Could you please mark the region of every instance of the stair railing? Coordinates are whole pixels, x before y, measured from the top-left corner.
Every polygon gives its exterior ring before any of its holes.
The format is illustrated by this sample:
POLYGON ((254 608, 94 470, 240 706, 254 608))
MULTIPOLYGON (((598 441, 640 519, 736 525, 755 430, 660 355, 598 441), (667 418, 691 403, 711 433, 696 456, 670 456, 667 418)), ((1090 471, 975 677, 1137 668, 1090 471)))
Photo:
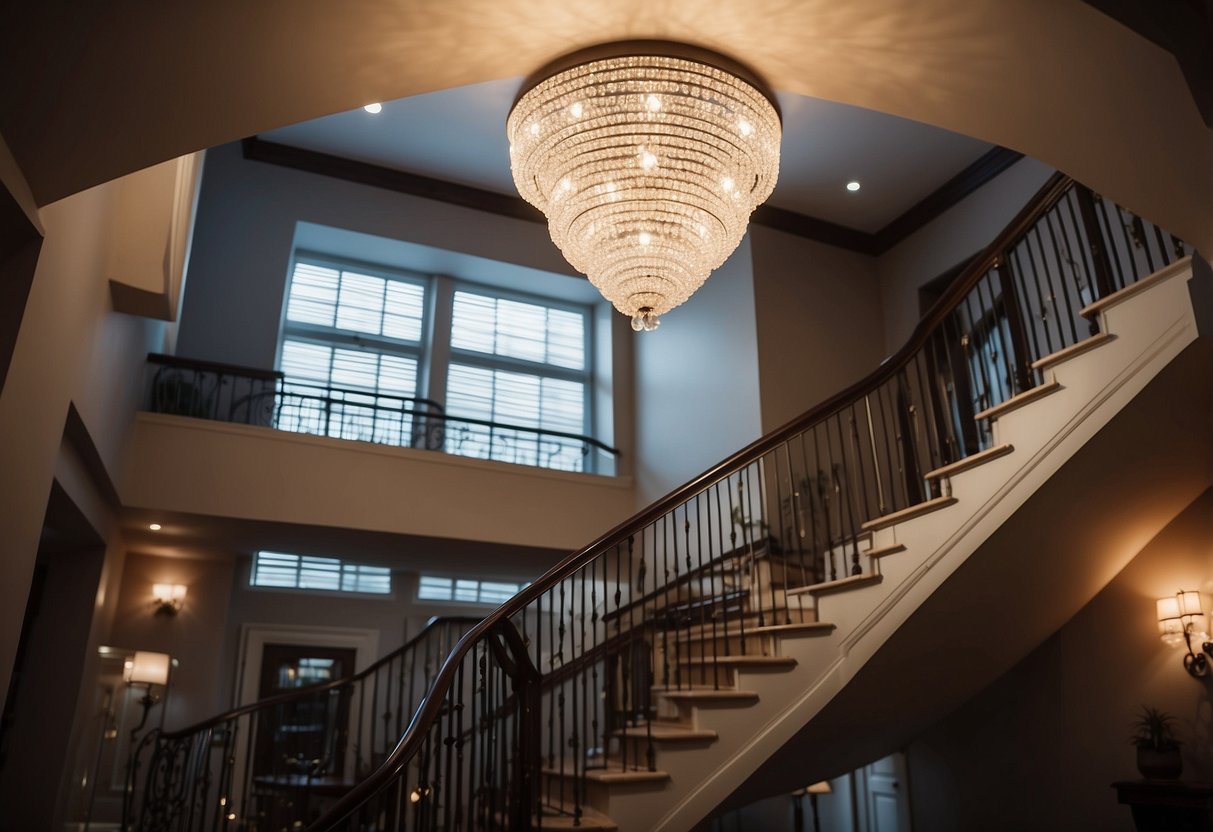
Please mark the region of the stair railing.
POLYGON ((907 344, 865 379, 739 451, 562 561, 471 630, 453 650, 399 744, 378 770, 337 802, 310 830, 537 829, 544 814, 568 814, 574 826, 583 821, 589 791, 615 771, 656 778, 654 729, 687 698, 728 694, 734 664, 769 643, 763 634, 815 621, 813 595, 836 581, 864 578, 873 568, 865 563, 866 522, 940 496, 940 481, 927 473, 990 447, 993 439, 983 413, 1041 382, 1036 361, 1097 332, 1097 320, 1082 316, 1084 307, 1190 253, 1182 242, 1060 174, 1053 176, 1014 221, 964 269, 916 328, 907 344))
POLYGON ((333 801, 385 761, 434 680, 445 657, 478 618, 448 617, 434 619, 414 638, 356 674, 269 697, 176 731, 151 730, 139 740, 128 762, 122 829, 143 832, 202 832, 206 830, 258 830, 299 829, 316 818, 333 801))

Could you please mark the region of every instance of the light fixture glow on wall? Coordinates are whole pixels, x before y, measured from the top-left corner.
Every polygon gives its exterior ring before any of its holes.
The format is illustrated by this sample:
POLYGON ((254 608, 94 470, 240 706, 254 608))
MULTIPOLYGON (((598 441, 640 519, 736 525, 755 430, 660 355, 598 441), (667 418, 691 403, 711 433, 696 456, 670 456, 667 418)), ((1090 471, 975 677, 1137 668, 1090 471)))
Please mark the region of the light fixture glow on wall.
POLYGON ((1185 668, 1193 677, 1202 677, 1208 672, 1209 662, 1206 654, 1213 657, 1213 643, 1210 644, 1206 617, 1202 609, 1199 591, 1181 591, 1172 596, 1157 600, 1156 607, 1160 637, 1164 643, 1170 646, 1186 645, 1187 653, 1182 660, 1185 668), (1193 649, 1194 640, 1199 645, 1200 653, 1193 649))
POLYGON ((181 609, 187 593, 187 587, 179 584, 153 584, 153 597, 157 615, 165 615, 172 616, 177 614, 181 609))
POLYGON ((655 330, 661 315, 686 301, 741 243, 751 212, 770 195, 778 175, 782 123, 772 94, 748 71, 723 56, 679 44, 660 42, 633 42, 597 47, 569 55, 537 73, 524 87, 507 120, 513 178, 522 197, 546 214, 552 239, 564 255, 622 313, 631 317, 633 330, 655 330))

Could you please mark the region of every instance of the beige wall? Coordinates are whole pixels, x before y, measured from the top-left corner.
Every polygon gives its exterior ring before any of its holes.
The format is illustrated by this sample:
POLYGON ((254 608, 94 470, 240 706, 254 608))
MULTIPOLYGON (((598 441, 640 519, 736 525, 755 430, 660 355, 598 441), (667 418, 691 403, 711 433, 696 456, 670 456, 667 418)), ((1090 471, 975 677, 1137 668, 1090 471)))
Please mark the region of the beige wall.
POLYGON ((39 199, 44 202, 150 164, 262 131, 379 101, 493 79, 524 77, 556 56, 592 43, 658 37, 707 46, 752 64, 775 88, 888 112, 1000 144, 1039 158, 1203 247, 1213 241, 1213 146, 1174 57, 1082 1, 1010 2, 1003 0, 829 0, 729 2, 725 0, 618 0, 585 13, 562 0, 459 1, 399 6, 372 2, 308 6, 277 0, 255 3, 216 0, 203 8, 163 6, 154 15, 135 5, 67 24, 51 7, 29 6, 0 51, 0 74, 9 81, 0 127, 39 199), (284 19, 290 21, 290 37, 282 37, 284 19))
MULTIPOLYGON (((1134 711, 1144 704, 1175 714, 1184 743, 1184 780, 1208 781, 1213 774, 1213 718, 1209 679, 1193 680, 1181 666, 1182 650, 1162 645, 1157 632, 1155 600, 1181 589, 1201 589, 1206 609, 1213 600, 1213 491, 1204 493, 1148 543, 1128 566, 1064 627, 996 682, 918 737, 908 748, 915 828, 935 830, 1002 829, 1067 830, 1078 829, 1133 830, 1129 809, 1117 804, 1111 782, 1137 778, 1134 750, 1128 743, 1134 711)), ((997 622, 969 622, 973 626, 997 626, 997 622)))
POLYGON ((165 714, 166 726, 177 726, 197 721, 214 714, 225 704, 220 678, 226 662, 223 650, 233 577, 232 559, 161 558, 132 552, 127 555, 111 635, 112 647, 168 653, 181 663, 173 672, 173 695, 169 697, 165 714), (151 588, 157 583, 181 584, 187 586, 187 595, 180 613, 175 616, 156 615, 151 588))
POLYGON ((875 370, 882 358, 882 315, 876 263, 872 258, 757 225, 751 229, 755 306, 757 326, 762 431, 776 428, 875 370))
POLYGON ((134 385, 145 353, 160 331, 159 326, 110 312, 109 289, 103 275, 113 184, 97 187, 41 209, 41 218, 46 234, 5 384, 0 393, 0 476, 0 539, 5 540, 5 555, 0 560, 0 688, 6 690, 50 487, 54 476, 69 405, 74 401, 107 469, 118 471, 126 434, 131 426, 134 385))

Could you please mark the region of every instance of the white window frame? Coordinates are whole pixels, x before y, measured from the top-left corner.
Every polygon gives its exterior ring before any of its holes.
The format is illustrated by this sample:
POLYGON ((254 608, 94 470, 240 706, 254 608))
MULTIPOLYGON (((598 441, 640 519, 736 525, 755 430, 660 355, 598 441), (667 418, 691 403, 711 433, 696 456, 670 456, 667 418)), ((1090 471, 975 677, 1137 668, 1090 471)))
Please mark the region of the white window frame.
MULTIPOLYGON (((593 306, 440 275, 429 275, 349 258, 331 256, 308 249, 298 249, 292 258, 284 300, 276 363, 281 367, 283 346, 288 340, 314 343, 337 348, 353 348, 416 359, 417 377, 413 398, 434 403, 445 409, 448 374, 453 363, 493 370, 500 370, 581 383, 584 420, 579 434, 596 440, 598 420, 594 405, 596 357, 594 353, 596 316, 593 306), (351 271, 422 286, 424 293, 424 311, 421 322, 421 338, 417 344, 389 337, 344 331, 337 328, 291 321, 287 316, 290 299, 290 284, 299 262, 340 271, 351 271), (452 324, 455 293, 459 291, 575 313, 583 318, 582 369, 576 370, 551 364, 452 347, 452 324)), ((582 473, 597 473, 600 453, 593 446, 583 457, 582 473)), ((294 383, 304 386, 310 382, 301 379, 294 383)))
POLYGON ((428 574, 418 574, 415 596, 416 603, 427 604, 447 605, 451 604, 481 607, 498 607, 503 601, 494 600, 484 601, 480 600, 472 601, 455 598, 457 583, 462 582, 471 582, 476 584, 477 598, 481 595, 484 584, 507 584, 516 588, 511 597, 529 586, 531 582, 506 579, 478 578, 463 576, 428 574), (450 582, 450 596, 442 598, 422 597, 422 584, 425 578, 450 582))
POLYGON ((393 600, 396 596, 398 580, 395 573, 391 568, 373 564, 356 563, 345 559, 328 555, 315 555, 265 550, 254 551, 249 563, 248 589, 258 592, 262 591, 314 595, 325 597, 353 597, 373 599, 393 600), (278 586, 255 583, 258 557, 263 554, 269 554, 283 556, 292 556, 298 559, 296 567, 296 584, 292 586, 278 586), (337 577, 338 587, 334 589, 318 587, 302 587, 298 585, 304 558, 319 558, 336 561, 338 565, 337 577), (348 590, 341 588, 347 567, 355 570, 364 568, 383 569, 387 571, 389 591, 385 593, 372 591, 348 590))

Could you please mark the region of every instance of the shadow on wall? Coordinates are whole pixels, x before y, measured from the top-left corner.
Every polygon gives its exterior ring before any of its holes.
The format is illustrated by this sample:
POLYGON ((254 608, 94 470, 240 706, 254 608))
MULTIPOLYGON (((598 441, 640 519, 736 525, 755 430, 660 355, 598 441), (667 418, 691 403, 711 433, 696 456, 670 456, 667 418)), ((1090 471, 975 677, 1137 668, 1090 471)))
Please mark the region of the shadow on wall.
POLYGON ((1118 805, 1112 782, 1139 779, 1131 739, 1136 712, 1145 704, 1175 715, 1183 747, 1184 781, 1213 780, 1213 674, 1195 680, 1183 668, 1185 648, 1165 645, 1159 638, 1155 602, 1182 589, 1201 590, 1206 610, 1213 595, 1213 492, 1206 491, 1163 529, 1108 586, 1053 636, 992 685, 918 737, 909 747, 914 828, 935 830, 990 829, 1133 829, 1129 807, 1118 805))

